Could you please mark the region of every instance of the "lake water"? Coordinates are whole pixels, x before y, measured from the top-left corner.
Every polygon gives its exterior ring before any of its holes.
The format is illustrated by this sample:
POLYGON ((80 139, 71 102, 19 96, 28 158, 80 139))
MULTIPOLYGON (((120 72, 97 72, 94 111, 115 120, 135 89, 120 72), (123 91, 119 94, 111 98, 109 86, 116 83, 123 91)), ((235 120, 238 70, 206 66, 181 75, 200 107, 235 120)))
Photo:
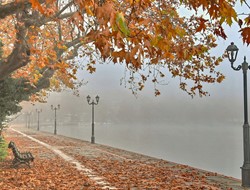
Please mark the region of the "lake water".
MULTIPOLYGON (((236 123, 226 124, 211 124, 208 126, 201 124, 159 124, 155 125, 149 122, 147 125, 138 124, 128 125, 130 124, 100 123, 95 123, 95 142, 99 144, 109 145, 115 147, 159 158, 170 161, 187 165, 237 178, 241 177, 241 167, 243 163, 243 141, 242 128, 241 124, 236 123)), ((68 123, 58 123, 57 130, 58 134, 89 141, 91 137, 91 123, 78 122, 72 123, 68 123)), ((54 129, 53 123, 47 124, 43 123, 40 128, 41 130, 53 133, 54 129)))

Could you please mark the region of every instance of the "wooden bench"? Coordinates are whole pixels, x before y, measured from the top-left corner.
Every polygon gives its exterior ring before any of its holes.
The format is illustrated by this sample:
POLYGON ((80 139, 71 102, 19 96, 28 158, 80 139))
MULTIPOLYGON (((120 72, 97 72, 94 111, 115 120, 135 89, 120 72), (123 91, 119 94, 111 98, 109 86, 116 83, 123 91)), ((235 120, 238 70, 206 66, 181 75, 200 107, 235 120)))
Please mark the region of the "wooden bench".
POLYGON ((33 162, 34 160, 34 159, 33 155, 29 152, 25 152, 21 153, 18 149, 13 141, 10 141, 9 146, 8 144, 8 148, 12 149, 12 150, 14 157, 13 161, 12 162, 13 167, 15 167, 15 169, 18 165, 22 164, 26 164, 29 168, 30 166, 30 162, 33 162))

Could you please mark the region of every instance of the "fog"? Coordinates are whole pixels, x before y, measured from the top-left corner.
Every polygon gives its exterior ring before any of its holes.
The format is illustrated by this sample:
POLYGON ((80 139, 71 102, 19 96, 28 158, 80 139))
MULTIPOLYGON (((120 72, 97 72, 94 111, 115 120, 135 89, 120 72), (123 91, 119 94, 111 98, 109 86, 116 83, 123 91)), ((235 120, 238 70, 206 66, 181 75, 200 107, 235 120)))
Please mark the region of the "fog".
MULTIPOLYGON (((185 164, 235 177, 240 178, 240 168, 243 163, 242 131, 243 117, 243 92, 242 71, 236 72, 231 69, 229 63, 226 59, 218 69, 227 77, 223 83, 206 85, 205 87, 211 95, 203 98, 197 97, 192 98, 178 88, 178 78, 172 78, 167 76, 166 81, 167 85, 157 86, 162 94, 157 97, 154 96, 153 85, 148 83, 143 91, 134 96, 129 89, 120 84, 120 80, 124 75, 124 66, 109 64, 98 65, 96 74, 89 74, 85 72, 79 74, 88 83, 80 88, 80 97, 74 96, 72 92, 68 91, 60 93, 51 93, 48 98, 47 103, 43 104, 37 103, 33 106, 32 104, 25 102, 22 104, 24 108, 22 114, 17 121, 25 125, 27 112, 31 112, 31 127, 37 129, 37 114, 36 109, 42 109, 42 113, 40 113, 40 130, 53 133, 54 121, 54 113, 50 106, 60 104, 62 108, 57 111, 57 126, 58 134, 65 135, 89 141, 91 136, 91 106, 87 104, 86 96, 90 95, 93 99, 96 95, 100 95, 100 100, 97 106, 95 106, 95 133, 96 143, 104 144, 128 150, 145 154, 175 162, 185 164)), ((218 55, 222 54, 231 41, 235 41, 240 50, 238 55, 237 64, 242 64, 244 55, 248 56, 246 60, 250 61, 249 48, 243 45, 236 31, 232 31, 228 28, 229 37, 227 41, 218 39, 219 45, 213 53, 218 55)))

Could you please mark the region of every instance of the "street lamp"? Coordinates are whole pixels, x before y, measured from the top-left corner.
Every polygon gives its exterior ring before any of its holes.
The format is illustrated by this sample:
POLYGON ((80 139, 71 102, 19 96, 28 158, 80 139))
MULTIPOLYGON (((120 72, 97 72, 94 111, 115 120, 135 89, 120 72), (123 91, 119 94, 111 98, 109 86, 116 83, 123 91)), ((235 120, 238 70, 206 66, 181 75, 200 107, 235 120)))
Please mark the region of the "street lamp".
POLYGON ((247 62, 246 61, 246 57, 244 57, 244 62, 236 67, 233 65, 237 57, 238 51, 239 50, 236 45, 235 46, 233 42, 228 46, 226 50, 228 55, 228 58, 231 63, 231 65, 232 69, 238 71, 242 69, 243 73, 243 82, 244 102, 244 115, 243 134, 243 140, 244 160, 242 168, 241 166, 242 174, 242 186, 245 187, 250 187, 250 136, 249 132, 250 132, 249 128, 248 117, 248 112, 247 93, 247 70, 250 69, 247 62))
POLYGON ((31 120, 30 122, 31 112, 27 112, 27 117, 26 124, 28 128, 30 128, 31 120))
POLYGON ((94 97, 96 98, 96 102, 94 102, 94 100, 91 102, 90 103, 91 98, 88 94, 87 99, 87 101, 89 105, 92 105, 92 130, 91 143, 94 144, 95 143, 94 130, 94 105, 97 105, 99 101, 100 97, 98 96, 94 97))
POLYGON ((38 115, 38 121, 37 125, 38 123, 37 130, 38 132, 39 130, 39 126, 40 114, 42 111, 42 109, 38 110, 37 108, 36 111, 38 115))
POLYGON ((54 132, 55 136, 57 133, 57 123, 56 120, 57 120, 56 116, 57 118, 56 111, 60 109, 60 104, 58 104, 57 107, 52 105, 51 104, 51 109, 55 111, 55 119, 54 132))
POLYGON ((26 127, 28 128, 28 113, 26 113, 25 116, 26 127))

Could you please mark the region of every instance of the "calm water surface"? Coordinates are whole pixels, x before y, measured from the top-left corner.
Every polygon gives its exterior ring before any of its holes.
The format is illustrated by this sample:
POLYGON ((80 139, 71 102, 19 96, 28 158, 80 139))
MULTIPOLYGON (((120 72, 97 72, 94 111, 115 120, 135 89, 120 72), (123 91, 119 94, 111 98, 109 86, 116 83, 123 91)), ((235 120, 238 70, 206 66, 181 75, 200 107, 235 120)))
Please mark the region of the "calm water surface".
MULTIPOLYGON (((138 124, 131 125, 127 124, 101 123, 95 123, 95 141, 99 144, 109 145, 115 147, 148 155, 166 160, 188 165, 206 170, 215 172, 238 178, 240 178, 241 172, 240 168, 243 163, 242 126, 239 124, 214 124, 209 126, 205 126, 201 124, 184 124, 180 125, 172 124, 168 124, 154 125, 150 123, 146 125, 138 124)), ((57 130, 59 134, 85 140, 90 141, 91 133, 91 123, 76 122, 74 123, 58 123, 57 130)), ((41 124, 41 130, 53 133, 54 126, 50 124, 41 124)))

